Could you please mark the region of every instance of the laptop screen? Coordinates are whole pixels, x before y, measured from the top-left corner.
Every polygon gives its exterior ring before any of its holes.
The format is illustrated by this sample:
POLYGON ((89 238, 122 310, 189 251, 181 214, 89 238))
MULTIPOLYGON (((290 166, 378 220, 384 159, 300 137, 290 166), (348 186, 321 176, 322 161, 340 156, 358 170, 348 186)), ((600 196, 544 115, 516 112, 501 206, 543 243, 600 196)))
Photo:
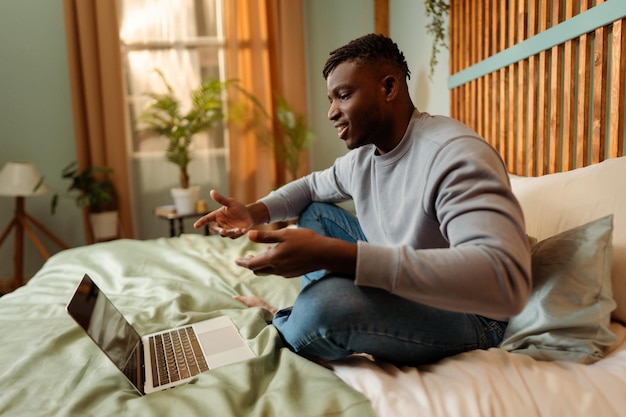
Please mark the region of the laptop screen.
POLYGON ((99 289, 89 276, 85 275, 80 283, 67 307, 67 311, 106 354, 115 365, 121 370, 140 392, 144 391, 141 371, 142 359, 141 337, 113 304, 99 289))

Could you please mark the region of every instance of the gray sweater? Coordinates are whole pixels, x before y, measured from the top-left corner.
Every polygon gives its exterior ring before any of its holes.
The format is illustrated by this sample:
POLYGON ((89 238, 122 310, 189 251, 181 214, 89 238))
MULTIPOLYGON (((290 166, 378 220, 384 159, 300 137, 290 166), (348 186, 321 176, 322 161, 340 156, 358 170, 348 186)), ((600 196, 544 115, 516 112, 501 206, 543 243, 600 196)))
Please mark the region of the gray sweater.
POLYGON ((523 309, 531 288, 529 251, 521 208, 511 191, 506 168, 497 152, 471 129, 453 119, 421 113, 416 110, 400 144, 388 154, 377 155, 373 144, 358 148, 337 159, 331 168, 306 176, 282 187, 261 200, 268 208, 272 222, 294 218, 312 201, 339 202, 351 199, 368 242, 359 242, 355 280, 356 285, 380 288, 408 299, 442 309, 478 314, 504 321, 523 309))

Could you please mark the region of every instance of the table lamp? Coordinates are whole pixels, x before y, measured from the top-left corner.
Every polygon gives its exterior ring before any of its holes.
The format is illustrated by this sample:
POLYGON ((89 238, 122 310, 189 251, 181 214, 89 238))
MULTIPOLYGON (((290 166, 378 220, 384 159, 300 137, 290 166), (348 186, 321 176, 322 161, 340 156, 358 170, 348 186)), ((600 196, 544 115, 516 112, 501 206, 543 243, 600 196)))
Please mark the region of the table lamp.
POLYGON ((0 246, 14 228, 15 244, 13 290, 23 284, 23 260, 24 230, 33 242, 46 261, 50 255, 35 232, 31 224, 64 250, 67 246, 24 210, 25 197, 40 195, 50 191, 43 181, 43 177, 32 163, 20 162, 8 162, 0 172, 0 196, 16 198, 14 218, 9 223, 0 236, 0 246))

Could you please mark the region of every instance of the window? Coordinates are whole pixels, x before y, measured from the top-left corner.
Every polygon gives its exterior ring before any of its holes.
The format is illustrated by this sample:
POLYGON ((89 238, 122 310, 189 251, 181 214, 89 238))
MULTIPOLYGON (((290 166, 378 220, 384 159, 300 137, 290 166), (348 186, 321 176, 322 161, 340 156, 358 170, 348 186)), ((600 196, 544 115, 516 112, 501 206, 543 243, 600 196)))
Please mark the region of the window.
MULTIPOLYGON (((177 167, 165 160, 166 139, 161 137, 138 135, 136 127, 136 119, 149 100, 145 93, 161 93, 166 91, 166 86, 156 69, 160 71, 177 96, 183 109, 190 107, 190 92, 206 78, 225 80, 222 0, 118 0, 120 13, 120 34, 127 92, 128 113, 127 144, 131 158, 131 174, 138 233, 140 238, 156 237, 162 234, 152 216, 146 216, 158 205, 172 204, 169 189, 178 185, 177 167)), ((210 132, 196 135, 192 143, 193 160, 189 167, 192 184, 202 186, 201 196, 207 198, 209 188, 228 189, 228 141, 223 125, 219 124, 210 132)))

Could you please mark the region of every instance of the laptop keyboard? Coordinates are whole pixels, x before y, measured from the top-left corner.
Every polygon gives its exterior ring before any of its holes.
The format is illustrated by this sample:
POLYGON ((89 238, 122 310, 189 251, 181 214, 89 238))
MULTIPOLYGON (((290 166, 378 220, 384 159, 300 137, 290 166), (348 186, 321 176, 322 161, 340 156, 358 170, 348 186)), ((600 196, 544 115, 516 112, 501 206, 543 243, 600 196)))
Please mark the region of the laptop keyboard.
POLYGON ((191 377, 209 369, 192 326, 187 327, 149 337, 153 383, 156 387, 191 377))

